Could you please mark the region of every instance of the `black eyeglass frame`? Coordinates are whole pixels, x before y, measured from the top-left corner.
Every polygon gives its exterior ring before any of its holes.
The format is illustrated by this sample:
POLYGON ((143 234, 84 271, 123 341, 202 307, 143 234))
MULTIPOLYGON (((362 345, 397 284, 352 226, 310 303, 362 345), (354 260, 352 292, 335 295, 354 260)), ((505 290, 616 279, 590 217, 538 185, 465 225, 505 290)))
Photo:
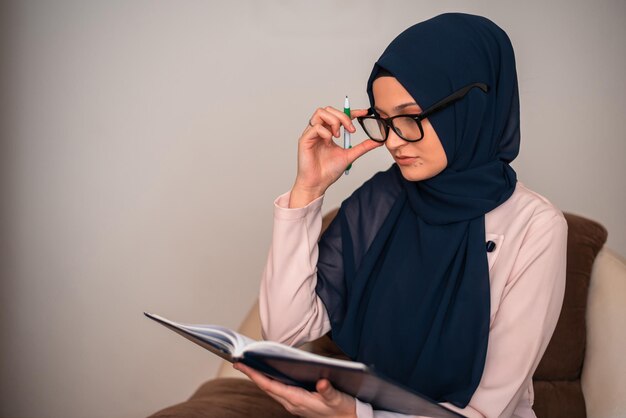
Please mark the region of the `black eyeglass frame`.
POLYGON ((486 93, 490 90, 488 84, 476 82, 468 85, 456 91, 433 105, 424 111, 418 114, 404 114, 398 115, 388 118, 382 118, 374 115, 375 111, 372 107, 368 111, 368 115, 356 118, 359 123, 370 139, 376 142, 383 143, 388 139, 390 128, 402 139, 408 142, 417 142, 423 139, 424 133, 421 121, 427 118, 436 112, 463 98, 471 89, 475 87, 486 93), (407 139, 397 130, 393 123, 393 120, 400 117, 410 117, 416 121, 420 132, 420 138, 416 139, 407 139), (382 122, 384 129, 384 138, 382 140, 371 138, 364 124, 364 119, 374 119, 382 122))

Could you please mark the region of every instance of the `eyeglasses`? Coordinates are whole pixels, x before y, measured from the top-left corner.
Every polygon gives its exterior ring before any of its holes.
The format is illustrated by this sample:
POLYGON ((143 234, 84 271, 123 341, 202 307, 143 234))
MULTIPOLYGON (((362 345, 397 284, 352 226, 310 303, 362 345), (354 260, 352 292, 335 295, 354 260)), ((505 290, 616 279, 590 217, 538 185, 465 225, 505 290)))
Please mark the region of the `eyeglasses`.
POLYGON ((356 118, 370 139, 381 143, 387 140, 390 128, 402 139, 408 142, 416 142, 423 139, 424 133, 421 121, 427 118, 436 112, 461 99, 475 86, 487 94, 489 87, 483 83, 473 83, 456 91, 419 114, 413 114, 399 115, 388 118, 382 118, 374 115, 374 109, 370 107, 369 111, 370 115, 356 118))

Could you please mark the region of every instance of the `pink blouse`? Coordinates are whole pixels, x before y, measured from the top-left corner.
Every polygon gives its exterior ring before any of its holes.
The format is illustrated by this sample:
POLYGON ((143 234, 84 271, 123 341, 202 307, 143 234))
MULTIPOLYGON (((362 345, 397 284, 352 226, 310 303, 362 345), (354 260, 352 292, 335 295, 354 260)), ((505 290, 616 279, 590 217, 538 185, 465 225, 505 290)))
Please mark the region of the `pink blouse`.
MULTIPOLYGON (((486 240, 496 243, 495 249, 487 254, 490 279, 491 301, 490 331, 485 368, 479 385, 467 407, 460 409, 446 403, 444 405, 468 417, 534 417, 532 377, 554 331, 560 312, 564 295, 566 268, 567 224, 562 212, 542 196, 530 190, 518 181, 514 192, 508 200, 485 215, 486 240)), ((260 288, 260 314, 264 338, 296 346, 323 336, 331 329, 329 319, 324 305, 315 292, 318 251, 317 243, 321 229, 323 196, 302 208, 288 209, 289 192, 278 197, 275 202, 273 238, 260 288)), ((357 400, 357 414, 359 418, 372 417, 380 418, 407 417, 403 414, 372 410, 371 405, 357 400)))

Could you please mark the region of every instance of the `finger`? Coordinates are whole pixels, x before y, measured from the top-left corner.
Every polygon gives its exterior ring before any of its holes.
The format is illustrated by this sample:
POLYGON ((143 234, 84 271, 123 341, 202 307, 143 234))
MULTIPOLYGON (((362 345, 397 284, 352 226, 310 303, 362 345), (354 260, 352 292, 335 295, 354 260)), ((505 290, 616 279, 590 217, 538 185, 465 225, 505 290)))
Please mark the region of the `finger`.
POLYGON ((311 118, 311 124, 315 125, 318 124, 324 124, 328 125, 335 136, 339 137, 339 129, 341 125, 341 121, 337 118, 337 114, 329 110, 334 109, 328 105, 324 108, 320 108, 316 109, 315 113, 311 118))
MULTIPOLYGON (((343 111, 339 111, 338 109, 336 109, 329 106, 325 108, 326 110, 334 115, 340 120, 342 125, 351 132, 355 132, 357 130, 356 129, 352 122, 352 118, 347 116, 343 111)), ((351 115, 352 117, 352 113, 351 111, 351 115)))
POLYGON ((233 367, 243 373, 247 376, 259 386, 266 385, 265 379, 268 379, 259 372, 241 363, 234 363, 233 367))
POLYGON ((314 125, 313 130, 309 132, 310 136, 306 134, 306 137, 311 138, 320 137, 328 141, 332 141, 333 134, 332 134, 330 130, 321 125, 317 124, 318 125, 314 125))
POLYGON ((291 396, 294 396, 293 392, 299 388, 289 386, 267 377, 261 373, 245 365, 238 363, 237 369, 241 371, 249 377, 260 388, 270 394, 272 394, 282 398, 290 399, 291 396))
POLYGON ((310 395, 310 393, 304 389, 288 386, 267 377, 253 369, 241 363, 236 363, 232 366, 244 373, 262 390, 269 396, 279 403, 288 411, 293 414, 296 414, 300 407, 298 406, 302 401, 303 395, 310 395))
POLYGON ((369 109, 352 109, 351 112, 351 118, 353 118, 361 116, 365 116, 369 114, 369 109))
POLYGON ((333 135, 328 129, 323 126, 319 124, 316 124, 306 129, 303 132, 300 139, 306 141, 321 138, 328 142, 332 142, 333 135))
POLYGON ((363 155, 368 152, 383 145, 383 143, 377 142, 370 139, 367 139, 355 146, 346 150, 348 155, 348 159, 350 164, 363 155))
POLYGON ((269 385, 270 379, 265 376, 261 373, 241 363, 235 363, 234 366, 235 368, 243 373, 260 386, 265 386, 269 385))

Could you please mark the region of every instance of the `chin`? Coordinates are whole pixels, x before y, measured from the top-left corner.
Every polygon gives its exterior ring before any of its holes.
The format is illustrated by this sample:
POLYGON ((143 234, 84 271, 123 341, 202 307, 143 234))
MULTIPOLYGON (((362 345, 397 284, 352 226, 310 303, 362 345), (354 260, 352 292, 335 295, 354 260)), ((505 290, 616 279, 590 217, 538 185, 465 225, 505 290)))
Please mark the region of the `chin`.
POLYGON ((411 181, 420 181, 428 179, 433 177, 440 172, 429 172, 424 170, 423 167, 412 167, 414 166, 408 167, 397 165, 400 169, 402 175, 406 180, 411 181))

